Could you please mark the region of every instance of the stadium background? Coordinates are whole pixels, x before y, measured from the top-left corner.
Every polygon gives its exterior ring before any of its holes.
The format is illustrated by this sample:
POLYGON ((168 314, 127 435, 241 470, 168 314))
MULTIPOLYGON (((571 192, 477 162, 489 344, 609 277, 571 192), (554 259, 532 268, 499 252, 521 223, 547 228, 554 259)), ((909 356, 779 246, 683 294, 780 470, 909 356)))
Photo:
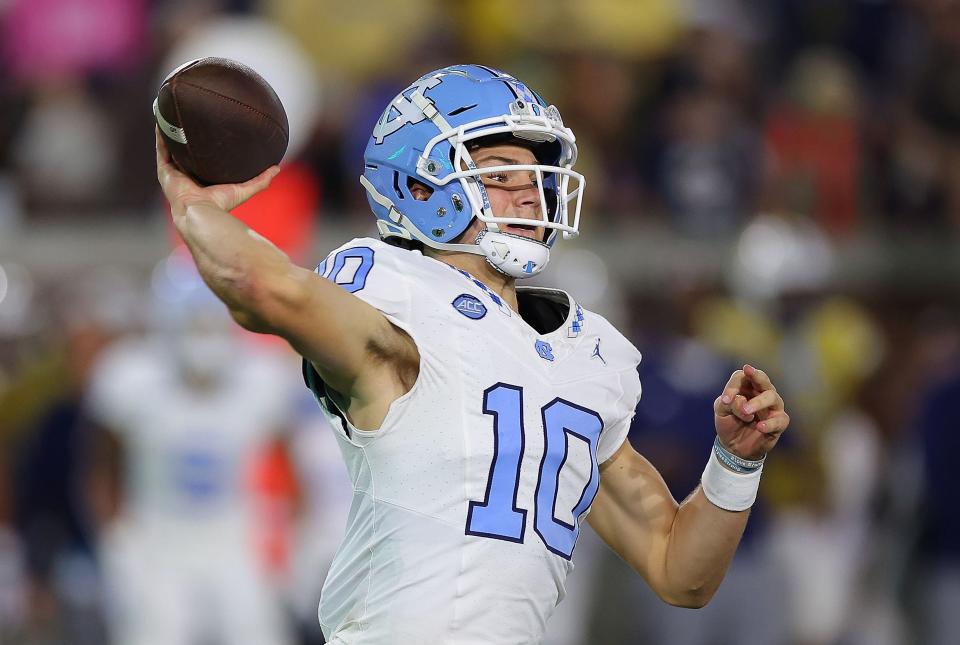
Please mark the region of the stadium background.
MULTIPOLYGON (((453 62, 479 62, 509 70, 557 104, 578 138, 588 185, 580 240, 560 246, 543 283, 564 286, 588 306, 608 314, 642 351, 644 392, 631 436, 681 498, 695 485, 710 447, 711 402, 730 367, 750 360, 768 370, 781 388, 794 422, 768 462, 759 504, 726 583, 710 607, 697 613, 659 605, 617 559, 587 537, 578 548, 579 565, 551 632, 550 643, 730 643, 763 633, 760 643, 932 643, 936 633, 960 633, 960 417, 955 409, 960 367, 960 5, 949 0, 593 0, 343 2, 330 0, 7 0, 0 3, 0 643, 102 643, 110 599, 101 589, 101 536, 85 493, 93 459, 83 401, 97 356, 119 338, 151 332, 151 276, 171 251, 172 238, 155 179, 150 104, 163 75, 190 53, 240 52, 278 88, 287 83, 295 149, 276 185, 243 215, 307 266, 347 239, 375 231, 357 178, 364 141, 387 99, 420 73, 453 62)), ((292 616, 309 616, 321 570, 304 571, 283 541, 302 516, 286 486, 259 482, 249 494, 271 501, 280 543, 268 560, 292 616)), ((342 485, 337 461, 319 457, 296 497, 344 510, 326 486, 342 485)), ((298 408, 300 432, 324 431, 309 403, 298 408)), ((337 520, 313 521, 317 544, 336 534, 337 520)))

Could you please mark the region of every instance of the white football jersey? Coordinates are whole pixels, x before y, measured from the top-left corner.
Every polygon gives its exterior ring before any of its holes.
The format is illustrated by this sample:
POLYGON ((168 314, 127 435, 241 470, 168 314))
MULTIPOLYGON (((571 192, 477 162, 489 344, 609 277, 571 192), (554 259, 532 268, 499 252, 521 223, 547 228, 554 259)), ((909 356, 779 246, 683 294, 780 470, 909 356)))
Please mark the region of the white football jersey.
POLYGON ((119 434, 127 457, 125 511, 127 518, 138 525, 183 532, 183 538, 196 544, 198 534, 205 530, 215 542, 224 531, 249 530, 253 522, 250 488, 250 467, 272 433, 288 419, 292 409, 293 393, 288 360, 238 346, 221 369, 221 386, 205 394, 191 390, 180 377, 169 346, 156 338, 124 340, 109 348, 94 370, 87 405, 92 416, 119 434))
POLYGON ((326 396, 318 374, 305 363, 305 377, 335 428, 355 491, 345 536, 323 587, 318 618, 332 643, 527 644, 541 642, 549 615, 562 599, 578 535, 599 486, 598 465, 610 457, 624 441, 640 395, 637 349, 600 316, 581 308, 564 291, 519 287, 520 309, 554 321, 553 330, 541 334, 476 279, 435 259, 371 239, 357 239, 335 250, 316 271, 372 305, 413 338, 421 355, 419 376, 411 390, 392 404, 380 429, 366 432, 353 427, 326 396))

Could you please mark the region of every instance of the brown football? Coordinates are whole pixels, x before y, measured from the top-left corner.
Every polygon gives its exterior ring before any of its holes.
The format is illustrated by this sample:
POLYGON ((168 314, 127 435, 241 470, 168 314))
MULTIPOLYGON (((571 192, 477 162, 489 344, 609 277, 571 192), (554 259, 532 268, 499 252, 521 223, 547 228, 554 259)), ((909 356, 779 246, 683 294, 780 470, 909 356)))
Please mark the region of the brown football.
POLYGON ((288 121, 282 103, 271 86, 256 72, 243 64, 224 58, 208 57, 186 63, 171 72, 163 82, 153 106, 155 118, 173 159, 180 169, 202 184, 239 183, 253 178, 271 166, 280 162, 287 148, 289 137, 288 121))

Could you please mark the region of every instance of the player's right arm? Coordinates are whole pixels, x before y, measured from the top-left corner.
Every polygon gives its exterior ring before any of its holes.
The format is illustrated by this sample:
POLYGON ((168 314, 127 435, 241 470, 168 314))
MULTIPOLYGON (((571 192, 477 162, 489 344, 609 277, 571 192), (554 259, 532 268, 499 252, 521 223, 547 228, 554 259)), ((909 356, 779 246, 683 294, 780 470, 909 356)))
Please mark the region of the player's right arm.
POLYGON ((278 171, 275 166, 244 184, 199 186, 175 167, 161 138, 157 132, 157 177, 171 206, 173 221, 193 256, 204 281, 227 306, 236 322, 248 330, 281 336, 313 364, 326 383, 344 398, 342 406, 357 427, 371 430, 379 426, 390 403, 412 387, 411 370, 415 375, 420 356, 411 338, 388 321, 377 309, 309 270, 293 264, 284 253, 228 212, 267 187, 278 171))

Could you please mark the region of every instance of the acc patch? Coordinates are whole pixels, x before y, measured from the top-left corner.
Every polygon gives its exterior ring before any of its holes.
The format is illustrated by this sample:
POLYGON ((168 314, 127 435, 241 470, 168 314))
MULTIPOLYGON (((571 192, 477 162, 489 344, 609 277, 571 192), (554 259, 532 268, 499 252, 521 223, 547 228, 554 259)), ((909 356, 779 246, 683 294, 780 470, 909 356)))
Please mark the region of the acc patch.
POLYGON ((459 312, 470 319, 478 320, 486 316, 487 310, 483 303, 475 297, 469 294, 461 294, 452 302, 452 306, 459 312))

